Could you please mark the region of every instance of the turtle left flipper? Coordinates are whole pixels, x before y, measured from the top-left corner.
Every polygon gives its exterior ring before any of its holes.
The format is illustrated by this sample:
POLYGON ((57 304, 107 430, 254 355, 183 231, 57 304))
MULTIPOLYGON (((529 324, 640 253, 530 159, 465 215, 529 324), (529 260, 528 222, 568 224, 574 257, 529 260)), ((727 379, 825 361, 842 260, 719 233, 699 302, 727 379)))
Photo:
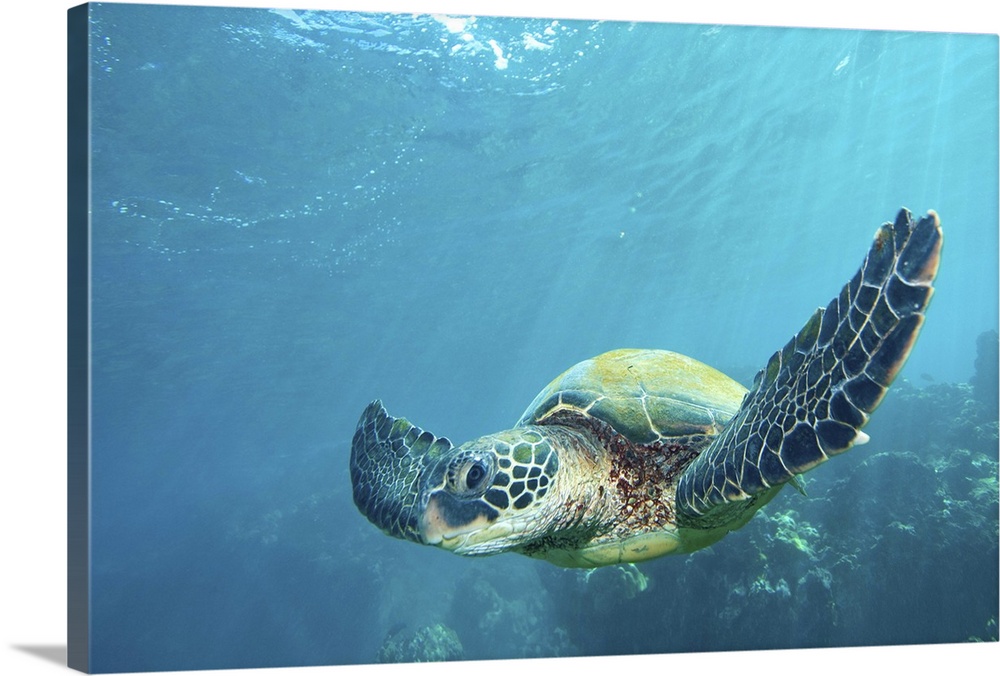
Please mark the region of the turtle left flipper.
POLYGON ((353 439, 350 466, 355 504, 372 522, 389 535, 409 539, 418 539, 418 515, 423 506, 418 503, 417 485, 424 469, 454 447, 449 440, 418 428, 405 419, 390 416, 380 401, 376 400, 370 403, 363 412, 353 439))
POLYGON ((677 522, 691 528, 709 528, 732 519, 733 512, 751 507, 755 501, 773 494, 771 490, 867 438, 861 430, 906 359, 923 323, 940 257, 942 234, 938 217, 933 211, 916 222, 904 208, 893 222, 881 226, 861 268, 827 307, 818 309, 799 332, 758 373, 738 412, 711 444, 684 471, 676 491, 677 522))

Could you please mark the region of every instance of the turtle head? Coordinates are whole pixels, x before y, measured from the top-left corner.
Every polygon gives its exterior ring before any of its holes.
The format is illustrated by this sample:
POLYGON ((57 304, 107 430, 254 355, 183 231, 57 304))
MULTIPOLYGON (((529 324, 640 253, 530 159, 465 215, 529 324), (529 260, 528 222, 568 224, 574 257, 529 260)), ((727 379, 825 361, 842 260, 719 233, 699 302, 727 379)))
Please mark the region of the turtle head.
POLYGON ((421 520, 423 541, 465 555, 492 554, 516 548, 538 538, 545 531, 559 507, 552 491, 559 468, 558 456, 545 435, 535 428, 521 427, 481 437, 462 445, 443 458, 429 474, 425 488, 427 501, 421 520))
POLYGON ((509 550, 536 539, 549 521, 545 514, 556 509, 551 491, 559 468, 558 455, 538 428, 522 427, 482 437, 457 447, 401 419, 390 417, 380 402, 372 402, 361 417, 352 445, 351 470, 355 504, 370 521, 390 535, 439 547, 465 555, 486 555, 509 550))

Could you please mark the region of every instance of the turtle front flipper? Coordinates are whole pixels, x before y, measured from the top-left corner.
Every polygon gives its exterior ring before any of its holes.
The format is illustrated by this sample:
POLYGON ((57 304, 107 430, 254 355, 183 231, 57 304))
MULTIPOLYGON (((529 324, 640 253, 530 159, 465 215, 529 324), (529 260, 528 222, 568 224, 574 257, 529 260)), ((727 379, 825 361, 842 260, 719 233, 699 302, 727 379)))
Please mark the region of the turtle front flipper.
POLYGON ((766 367, 758 373, 737 414, 704 452, 684 471, 675 494, 679 522, 688 527, 707 528, 725 524, 772 494, 775 488, 868 437, 861 431, 909 354, 923 322, 939 262, 943 234, 934 211, 916 222, 904 208, 894 222, 882 225, 859 271, 826 308, 819 308, 795 337, 771 357, 766 367))
POLYGON ((360 419, 352 443, 350 466, 354 501, 359 510, 373 523, 389 535, 422 543, 419 518, 425 506, 420 504, 421 499, 426 499, 419 485, 424 469, 453 447, 448 439, 435 436, 414 426, 405 419, 390 416, 379 400, 368 404, 360 419))

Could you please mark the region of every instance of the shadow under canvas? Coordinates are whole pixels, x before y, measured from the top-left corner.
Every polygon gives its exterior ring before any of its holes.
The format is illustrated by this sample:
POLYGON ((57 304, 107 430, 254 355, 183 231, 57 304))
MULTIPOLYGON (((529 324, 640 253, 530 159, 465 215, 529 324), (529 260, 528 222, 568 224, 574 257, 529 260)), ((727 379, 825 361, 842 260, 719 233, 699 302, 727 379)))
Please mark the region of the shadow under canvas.
POLYGON ((59 664, 61 666, 66 666, 67 662, 67 645, 12 645, 15 649, 53 663, 59 664))

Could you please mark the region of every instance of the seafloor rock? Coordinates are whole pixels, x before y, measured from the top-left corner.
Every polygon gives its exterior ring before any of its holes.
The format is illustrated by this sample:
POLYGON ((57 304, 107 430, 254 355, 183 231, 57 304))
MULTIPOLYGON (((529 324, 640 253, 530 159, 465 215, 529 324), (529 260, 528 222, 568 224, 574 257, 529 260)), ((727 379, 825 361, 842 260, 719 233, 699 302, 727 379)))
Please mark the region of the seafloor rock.
POLYGON ((855 550, 851 573, 834 577, 839 619, 837 631, 847 643, 879 644, 962 641, 975 636, 996 641, 996 635, 983 634, 995 612, 997 593, 997 499, 996 494, 997 464, 993 457, 959 448, 941 457, 921 458, 917 450, 906 454, 880 453, 867 458, 849 477, 834 484, 831 493, 857 496, 859 509, 852 510, 853 522, 832 524, 826 534, 841 541, 837 549, 855 550), (858 585, 846 584, 851 578, 862 582, 858 585), (851 629, 865 627, 865 635, 851 629))
POLYGON ((526 562, 508 557, 493 559, 488 571, 471 572, 458 580, 447 621, 457 628, 468 655, 477 659, 504 659, 536 657, 568 656, 580 653, 570 640, 566 630, 552 623, 551 608, 562 600, 551 598, 549 593, 540 583, 534 567, 526 562))
POLYGON ((423 662, 458 660, 464 658, 464 649, 454 630, 440 623, 436 623, 411 630, 403 628, 389 634, 378 651, 376 661, 380 663, 423 662))
POLYGON ((648 588, 649 580, 635 564, 626 564, 582 571, 580 575, 581 582, 597 589, 597 603, 610 604, 633 599, 648 588))

